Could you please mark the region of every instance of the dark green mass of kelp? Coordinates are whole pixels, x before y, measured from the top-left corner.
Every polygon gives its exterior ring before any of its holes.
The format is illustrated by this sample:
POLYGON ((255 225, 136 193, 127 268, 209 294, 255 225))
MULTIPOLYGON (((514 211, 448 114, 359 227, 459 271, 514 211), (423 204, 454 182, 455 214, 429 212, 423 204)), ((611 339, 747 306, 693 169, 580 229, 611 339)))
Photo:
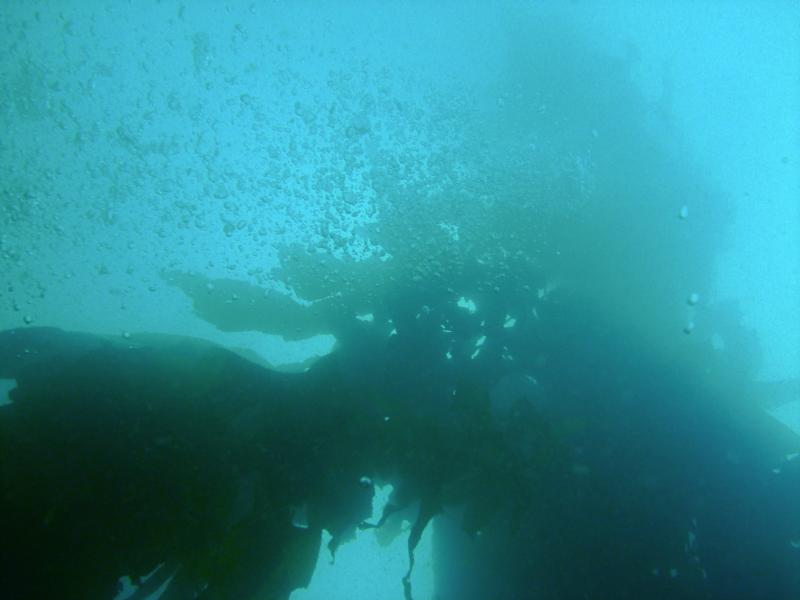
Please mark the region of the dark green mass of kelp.
MULTIPOLYGON (((473 293, 478 309, 474 315, 456 305, 457 295, 445 290, 438 300, 427 289, 410 286, 404 292, 387 290, 381 302, 375 302, 373 322, 358 321, 355 308, 348 312, 319 303, 299 309, 336 336, 340 344, 335 356, 344 385, 372 397, 391 397, 416 419, 409 433, 423 426, 421 440, 446 435, 454 445, 434 448, 412 442, 394 457, 421 468, 417 481, 453 480, 467 508, 454 501, 435 529, 437 592, 445 600, 600 598, 727 598, 742 588, 755 597, 792 598, 800 583, 799 559, 791 543, 800 536, 800 463, 784 461, 798 446, 797 437, 766 414, 757 400, 762 390, 750 380, 754 340, 740 326, 735 311, 718 308, 713 315, 716 327, 733 349, 716 351, 710 341, 689 340, 680 330, 659 346, 649 336, 607 316, 605 307, 593 305, 585 295, 568 289, 553 291, 548 299, 529 299, 526 305, 490 291, 473 293), (434 453, 441 451, 500 468, 491 484, 472 474, 471 461, 457 458, 444 473, 434 453), (458 404, 457 398, 481 397, 489 389, 490 407, 474 413, 483 402, 458 404), (474 455, 456 451, 459 444, 469 444, 474 455), (513 327, 506 327, 508 314, 519 316, 513 327), (476 340, 486 337, 476 353, 476 340)), ((240 311, 244 328, 258 328, 258 311, 269 312, 271 297, 243 284, 176 274, 173 280, 194 299, 198 313, 213 321, 214 315, 233 313, 230 300, 257 309, 240 311)))
MULTIPOLYGON (((112 598, 124 574, 136 581, 156 570, 134 597, 141 598, 169 579, 166 597, 282 599, 310 581, 324 528, 332 534, 331 553, 358 527, 382 526, 398 510, 413 515, 408 544, 411 569, 414 547, 431 516, 445 518, 436 539, 438 589, 443 598, 727 598, 736 588, 788 599, 800 583, 790 544, 800 532, 795 500, 800 477, 796 464, 779 462, 797 440, 768 418, 755 403, 735 391, 746 383, 723 366, 705 362, 711 372, 721 369, 732 377, 723 396, 692 370, 673 371, 622 332, 565 298, 531 344, 549 347, 548 362, 535 389, 487 390, 479 367, 469 362, 452 371, 417 371, 412 379, 391 379, 388 359, 377 376, 352 371, 366 360, 341 348, 301 374, 277 373, 203 341, 157 336, 110 339, 32 327, 0 333, 0 378, 16 378, 11 404, 0 408, 0 516, 5 539, 0 556, 0 576, 5 598, 112 598), (379 523, 368 523, 373 482, 390 483, 396 488, 379 523), (292 519, 299 507, 307 508, 307 528, 292 519), (785 470, 778 478, 770 469, 777 464, 785 470)), ((407 356, 409 341, 394 335, 381 358, 407 356)), ((422 344, 420 361, 394 365, 406 377, 428 358, 422 344)), ((406 597, 411 597, 410 578, 405 576, 406 597)))
MULTIPOLYGON (((411 413, 406 403, 341 384, 335 355, 322 360, 306 375, 273 373, 220 348, 188 339, 130 340, 124 343, 50 329, 7 330, 0 335, 0 377, 17 379, 12 404, 0 408, 1 514, 4 539, 0 559, 4 598, 112 598, 124 574, 136 581, 158 568, 135 598, 173 577, 164 598, 287 598, 292 589, 308 585, 318 554, 322 528, 332 533, 331 552, 371 515, 372 481, 390 481, 396 488, 386 514, 420 503, 409 546, 410 555, 429 519, 449 504, 466 505, 473 533, 503 502, 512 482, 519 487, 520 461, 491 426, 486 391, 466 385, 454 394, 444 417, 436 420, 411 413), (307 505, 308 528, 292 525, 294 510, 307 505)), ((539 441, 542 451, 526 462, 529 484, 559 461, 558 444, 546 435, 539 441)))

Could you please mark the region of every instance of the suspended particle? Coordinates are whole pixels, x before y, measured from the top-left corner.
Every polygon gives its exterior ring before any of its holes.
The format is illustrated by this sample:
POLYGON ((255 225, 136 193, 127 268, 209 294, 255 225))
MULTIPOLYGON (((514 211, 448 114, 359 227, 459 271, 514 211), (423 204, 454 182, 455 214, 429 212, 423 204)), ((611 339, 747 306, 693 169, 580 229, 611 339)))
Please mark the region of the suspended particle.
POLYGON ((457 300, 457 306, 465 310, 470 314, 474 314, 477 310, 477 306, 475 302, 471 299, 467 298, 463 296, 457 300))
POLYGON ((688 218, 689 211, 688 206, 685 205, 681 207, 681 208, 678 215, 681 220, 684 220, 688 218))
POLYGON ((691 307, 692 306, 696 305, 699 301, 699 294, 697 293, 692 293, 688 296, 687 301, 687 305, 688 303, 691 307))
POLYGON ((300 506, 296 506, 292 508, 292 519, 291 523, 293 527, 300 529, 308 529, 309 525, 308 507, 307 503, 300 506))

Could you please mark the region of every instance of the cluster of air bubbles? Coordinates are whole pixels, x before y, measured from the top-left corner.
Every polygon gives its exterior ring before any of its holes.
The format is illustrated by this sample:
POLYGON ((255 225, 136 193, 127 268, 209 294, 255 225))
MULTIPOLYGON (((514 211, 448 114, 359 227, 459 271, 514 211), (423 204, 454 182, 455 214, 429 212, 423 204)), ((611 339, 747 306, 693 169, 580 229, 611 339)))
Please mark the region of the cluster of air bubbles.
MULTIPOLYGON (((693 317, 694 310, 690 310, 690 317, 686 324, 684 325, 683 332, 688 335, 694 331, 695 327, 695 323, 693 317)), ((694 307, 698 304, 699 300, 699 294, 695 292, 689 294, 686 301, 689 307, 694 307)))
MULTIPOLYGON (((694 311, 691 311, 688 319, 683 328, 683 332, 687 335, 692 334, 695 329, 696 325, 693 318, 694 311)), ((686 302, 689 307, 695 307, 698 303, 700 298, 698 293, 692 292, 687 297, 686 302)), ((678 218, 683 221, 687 220, 689 216, 689 207, 686 205, 682 205, 678 212, 678 218)))

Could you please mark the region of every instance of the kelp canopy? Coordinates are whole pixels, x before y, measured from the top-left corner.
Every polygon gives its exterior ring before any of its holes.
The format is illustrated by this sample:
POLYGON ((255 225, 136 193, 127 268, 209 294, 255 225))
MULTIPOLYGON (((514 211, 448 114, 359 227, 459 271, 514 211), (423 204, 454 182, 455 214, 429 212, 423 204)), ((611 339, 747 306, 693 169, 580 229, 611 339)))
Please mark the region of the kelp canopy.
POLYGON ((0 334, 0 378, 16 379, 11 404, 0 408, 0 476, 3 530, 16 543, 2 545, 2 581, 6 598, 113 598, 124 574, 136 581, 155 571, 134 597, 141 597, 167 581, 166 597, 282 599, 311 579, 323 529, 332 533, 331 552, 369 517, 374 482, 390 483, 396 488, 378 527, 401 510, 414 522, 408 540, 410 566, 420 533, 434 514, 443 516, 437 537, 439 588, 451 598, 548 598, 581 597, 722 598, 734 589, 765 590, 782 599, 800 583, 791 544, 800 530, 795 500, 800 479, 799 462, 784 457, 797 443, 750 401, 697 386, 698 377, 680 378, 615 329, 575 317, 577 307, 566 302, 561 317, 550 316, 553 357, 535 386, 507 378, 490 392, 467 370, 439 406, 419 408, 412 385, 379 387, 346 376, 351 365, 338 351, 319 361, 305 374, 273 372, 205 342, 152 335, 113 340, 49 329, 10 330, 0 334), (296 521, 298 509, 307 514, 307 524, 296 521))
POLYGON ((556 441, 531 414, 525 422, 544 433, 535 440, 540 450, 525 460, 526 477, 520 480, 521 460, 492 426, 486 391, 468 385, 455 391, 443 418, 436 421, 417 416, 396 398, 342 385, 334 355, 320 361, 307 375, 288 375, 268 371, 220 348, 187 339, 135 339, 122 343, 49 329, 11 330, 0 334, 0 377, 17 379, 12 403, 0 412, 2 519, 5 538, 16 542, 2 545, 2 583, 6 598, 113 598, 123 574, 137 580, 157 570, 135 597, 143 597, 171 577, 165 598, 287 598, 290 591, 308 583, 317 558, 322 528, 332 533, 331 551, 371 514, 372 480, 392 482, 396 489, 384 516, 419 503, 409 545, 410 555, 429 519, 449 504, 465 505, 473 534, 497 508, 514 499, 503 492, 511 486, 531 485, 561 459, 556 441), (309 523, 293 526, 293 512, 304 507, 309 523))

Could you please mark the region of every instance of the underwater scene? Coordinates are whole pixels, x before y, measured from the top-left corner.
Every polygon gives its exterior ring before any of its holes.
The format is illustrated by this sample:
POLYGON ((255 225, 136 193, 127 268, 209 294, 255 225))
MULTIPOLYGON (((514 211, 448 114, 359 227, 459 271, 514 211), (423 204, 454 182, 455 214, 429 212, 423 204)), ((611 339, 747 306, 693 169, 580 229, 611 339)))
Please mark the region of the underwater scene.
POLYGON ((357 0, 4 0, 0 6, 0 600, 800 600, 800 4, 791 0, 399 1, 357 0))

